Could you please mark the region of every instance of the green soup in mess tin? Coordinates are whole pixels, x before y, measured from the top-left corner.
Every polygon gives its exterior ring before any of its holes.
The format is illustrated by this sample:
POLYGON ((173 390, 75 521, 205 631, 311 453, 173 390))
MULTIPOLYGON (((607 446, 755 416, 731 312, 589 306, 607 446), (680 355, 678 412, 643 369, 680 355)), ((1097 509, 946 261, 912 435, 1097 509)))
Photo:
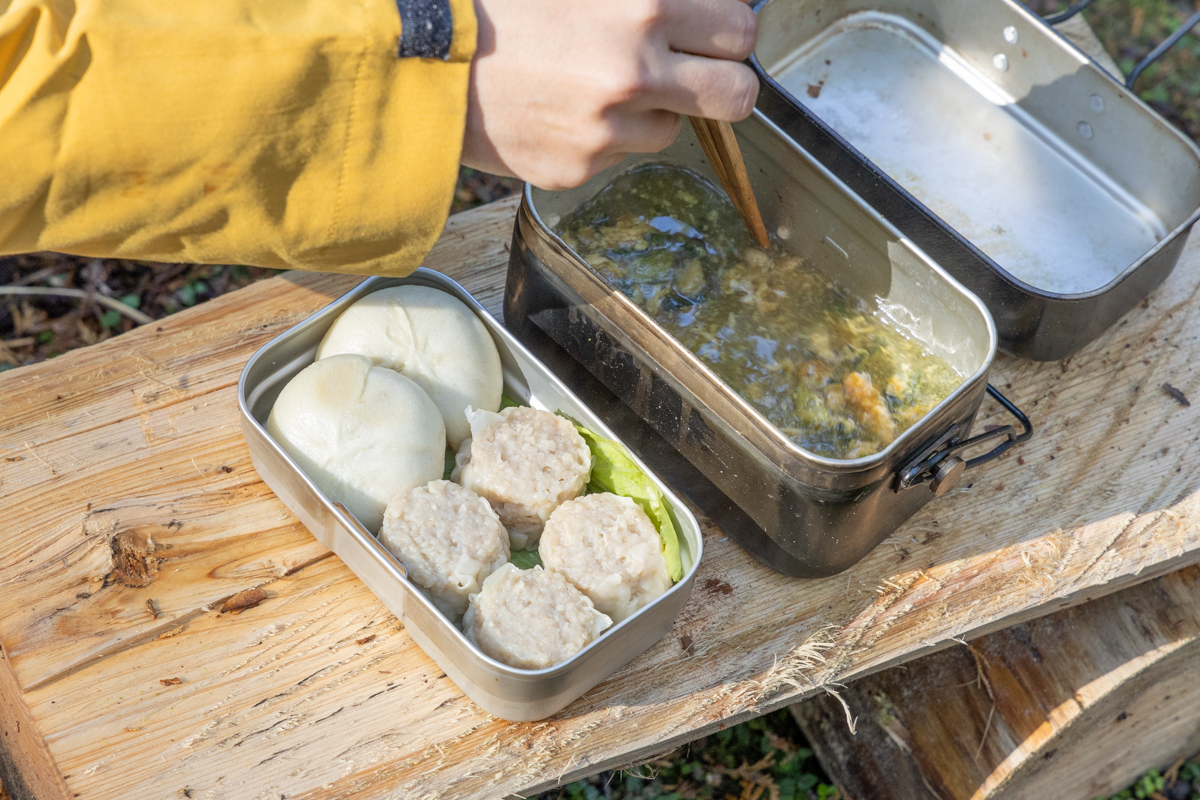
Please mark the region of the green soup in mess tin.
POLYGON ((818 455, 852 459, 877 453, 953 391, 965 378, 920 342, 905 335, 880 310, 877 298, 857 298, 792 252, 775 236, 768 251, 754 244, 729 199, 694 172, 666 164, 644 164, 625 172, 557 225, 563 240, 798 445, 818 455))

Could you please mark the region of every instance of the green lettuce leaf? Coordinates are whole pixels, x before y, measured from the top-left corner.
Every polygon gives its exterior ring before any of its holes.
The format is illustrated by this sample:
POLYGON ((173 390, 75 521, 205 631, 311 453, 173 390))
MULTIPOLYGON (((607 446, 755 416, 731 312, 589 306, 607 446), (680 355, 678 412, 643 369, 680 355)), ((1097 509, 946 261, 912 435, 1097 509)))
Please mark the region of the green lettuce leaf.
POLYGON ((534 568, 536 566, 542 566, 539 551, 535 550, 512 550, 509 561, 522 570, 534 568))
POLYGON ((575 423, 576 428, 588 445, 593 458, 593 467, 586 493, 607 492, 628 497, 640 505, 650 518, 659 533, 669 576, 675 583, 682 578, 682 566, 677 531, 664 495, 645 472, 638 466, 624 446, 575 423))

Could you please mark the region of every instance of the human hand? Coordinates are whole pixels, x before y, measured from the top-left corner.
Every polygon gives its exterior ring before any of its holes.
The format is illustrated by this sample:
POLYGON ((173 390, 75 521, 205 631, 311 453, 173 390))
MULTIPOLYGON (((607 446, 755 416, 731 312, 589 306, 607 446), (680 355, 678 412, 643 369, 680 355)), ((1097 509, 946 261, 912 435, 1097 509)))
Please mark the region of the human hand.
POLYGON ((657 152, 671 143, 680 129, 680 113, 730 122, 751 114, 759 87, 752 70, 739 62, 750 55, 756 42, 756 18, 741 0, 475 0, 479 26, 477 53, 472 64, 462 163, 489 172, 516 176, 545 189, 560 189, 578 185, 631 152, 657 152))

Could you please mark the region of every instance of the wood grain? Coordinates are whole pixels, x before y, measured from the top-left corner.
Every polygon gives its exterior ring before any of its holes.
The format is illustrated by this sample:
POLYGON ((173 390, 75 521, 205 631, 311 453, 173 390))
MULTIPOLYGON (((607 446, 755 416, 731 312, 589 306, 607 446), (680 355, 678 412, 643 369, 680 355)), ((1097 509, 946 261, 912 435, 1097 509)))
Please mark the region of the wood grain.
MULTIPOLYGON (((992 377, 1039 425, 1035 440, 973 474, 843 575, 816 581, 789 580, 758 565, 708 520, 696 591, 667 638, 554 718, 529 725, 504 723, 474 708, 339 560, 325 553, 256 477, 238 428, 235 383, 247 358, 273 336, 355 285, 354 277, 295 273, 260 283, 96 346, 0 375, 6 425, 0 435, 0 637, 12 678, 4 700, 27 710, 70 794, 85 800, 130 797, 287 798, 490 797, 531 790, 649 757, 709 731, 796 701, 835 681, 844 681, 1114 591, 1200 560, 1200 418, 1161 389, 1164 381, 1200 398, 1200 241, 1194 237, 1178 268, 1161 288, 1097 342, 1066 363, 1036 364, 1000 357, 992 377), (229 597, 253 588, 267 599, 236 615, 219 611, 229 597)), ((494 313, 499 314, 514 201, 503 202, 455 217, 428 262, 464 283, 494 313)), ((1001 423, 988 407, 979 424, 1001 423)))
POLYGON ((851 736, 841 702, 823 695, 793 706, 793 710, 831 777, 853 797, 892 800, 932 796, 949 800, 993 800, 1046 797, 1081 800, 1117 794, 1150 767, 1165 770, 1174 762, 1200 751, 1200 682, 1195 678, 1200 656, 1200 567, 1194 566, 1112 595, 853 682, 841 694, 859 727, 851 736))
POLYGON ((770 243, 737 139, 730 123, 689 116, 689 121, 709 163, 743 221, 748 231, 760 247, 768 248, 770 243))
POLYGON ((64 800, 70 796, 52 755, 29 708, 22 700, 22 694, 4 649, 0 645, 0 800, 8 800, 7 788, 11 786, 11 794, 20 800, 33 796, 45 800, 64 800))

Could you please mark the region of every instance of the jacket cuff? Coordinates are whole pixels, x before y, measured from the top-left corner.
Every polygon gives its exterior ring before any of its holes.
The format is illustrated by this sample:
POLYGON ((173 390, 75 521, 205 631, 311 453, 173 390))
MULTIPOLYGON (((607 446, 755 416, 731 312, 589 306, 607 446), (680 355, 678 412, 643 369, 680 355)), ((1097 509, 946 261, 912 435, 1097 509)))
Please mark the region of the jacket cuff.
POLYGON ((401 32, 398 45, 398 57, 403 58, 435 58, 449 61, 453 35, 453 19, 449 0, 396 0, 401 20, 401 32))
MULTIPOLYGON (((421 46, 432 42, 445 49, 445 55, 397 57, 397 50, 387 54, 370 47, 365 68, 360 70, 347 119, 346 149, 327 244, 297 255, 304 268, 403 276, 416 268, 440 235, 446 220, 459 173, 471 63, 476 47, 476 22, 473 0, 441 0, 449 10, 452 27, 448 38, 415 36, 413 42, 421 46)), ((432 5, 431 0, 416 0, 409 5, 432 5)), ((392 4, 392 19, 404 19, 392 4)), ((393 41, 405 45, 403 30, 393 41)))

